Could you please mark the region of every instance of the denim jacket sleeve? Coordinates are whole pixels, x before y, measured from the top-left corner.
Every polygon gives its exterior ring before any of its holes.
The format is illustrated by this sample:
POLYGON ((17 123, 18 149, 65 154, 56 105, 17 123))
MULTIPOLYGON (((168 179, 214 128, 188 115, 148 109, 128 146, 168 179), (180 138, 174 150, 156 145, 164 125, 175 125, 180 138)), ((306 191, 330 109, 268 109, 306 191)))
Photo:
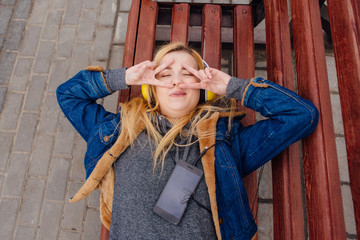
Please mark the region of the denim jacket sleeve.
POLYGON ((105 97, 117 90, 126 88, 125 79, 125 69, 111 70, 104 71, 101 67, 95 69, 87 68, 91 70, 83 70, 67 81, 58 87, 56 92, 59 105, 64 114, 79 133, 83 137, 85 141, 88 141, 89 135, 92 128, 96 125, 102 122, 115 117, 115 114, 107 111, 103 108, 103 106, 96 103, 97 99, 105 97))
MULTIPOLYGON (((317 125, 318 119, 318 110, 311 102, 302 98, 295 93, 281 86, 262 78, 254 78, 240 91, 241 95, 236 95, 235 90, 227 94, 242 101, 244 106, 258 112, 268 119, 259 121, 253 125, 247 127, 243 127, 241 131, 234 135, 237 146, 233 146, 239 154, 239 158, 237 163, 243 177, 250 173, 277 155, 291 144, 307 136, 314 130, 317 125)), ((230 81, 236 81, 235 78, 230 81)))

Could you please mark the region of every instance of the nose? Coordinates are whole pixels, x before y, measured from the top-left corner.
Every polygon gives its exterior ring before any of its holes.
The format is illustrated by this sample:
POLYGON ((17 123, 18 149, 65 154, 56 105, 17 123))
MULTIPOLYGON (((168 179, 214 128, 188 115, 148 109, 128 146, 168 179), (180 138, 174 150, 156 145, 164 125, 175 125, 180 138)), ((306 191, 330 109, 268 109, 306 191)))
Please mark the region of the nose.
POLYGON ((173 84, 175 85, 179 85, 177 84, 183 83, 182 76, 181 78, 180 74, 176 74, 173 79, 173 84))

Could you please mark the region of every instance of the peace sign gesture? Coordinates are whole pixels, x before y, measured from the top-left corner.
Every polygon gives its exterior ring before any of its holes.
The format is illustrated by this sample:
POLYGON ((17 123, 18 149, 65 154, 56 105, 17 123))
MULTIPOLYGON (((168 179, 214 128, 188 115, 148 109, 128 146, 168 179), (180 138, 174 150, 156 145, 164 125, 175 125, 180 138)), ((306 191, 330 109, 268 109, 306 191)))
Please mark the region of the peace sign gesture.
POLYGON ((142 62, 127 69, 125 73, 125 79, 126 83, 128 86, 133 85, 153 85, 165 87, 169 87, 169 88, 173 87, 173 84, 167 82, 161 81, 155 78, 155 75, 163 70, 172 64, 174 60, 170 59, 171 60, 167 61, 159 66, 155 69, 154 68, 156 64, 155 62, 150 62, 149 60, 142 62))
POLYGON ((206 68, 203 70, 196 70, 188 65, 184 63, 181 65, 200 80, 201 81, 197 83, 179 84, 179 87, 183 89, 203 89, 208 90, 222 96, 226 94, 226 89, 231 76, 217 69, 213 68, 206 68))

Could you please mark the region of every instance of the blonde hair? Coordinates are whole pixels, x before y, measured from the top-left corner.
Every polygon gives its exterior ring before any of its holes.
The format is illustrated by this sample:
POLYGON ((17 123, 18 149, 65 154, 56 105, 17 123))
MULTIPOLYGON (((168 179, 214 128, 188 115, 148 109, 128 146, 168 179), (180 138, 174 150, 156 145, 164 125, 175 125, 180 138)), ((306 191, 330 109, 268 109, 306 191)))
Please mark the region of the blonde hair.
MULTIPOLYGON (((163 136, 158 131, 159 126, 158 119, 160 113, 159 104, 154 85, 147 88, 148 96, 147 100, 140 96, 133 99, 126 103, 121 104, 121 131, 129 136, 130 143, 133 143, 136 137, 134 122, 142 121, 144 123, 149 139, 149 145, 150 143, 150 138, 154 140, 156 148, 154 154, 154 158, 153 171, 159 164, 163 170, 163 168, 166 155, 173 145, 177 143, 173 142, 177 136, 183 139, 191 138, 192 136, 199 137, 196 130, 197 125, 203 120, 208 118, 215 112, 222 111, 226 111, 230 112, 229 126, 228 129, 230 129, 233 116, 234 116, 236 108, 236 101, 227 99, 218 96, 214 100, 202 104, 198 104, 194 110, 177 120, 173 127, 163 136), (185 125, 190 122, 190 125, 188 129, 184 129, 185 125)), ((195 50, 180 43, 171 43, 165 45, 158 49, 154 58, 157 67, 162 59, 167 53, 178 51, 184 51, 194 57, 200 69, 204 69, 204 64, 200 55, 195 50)), ((215 135, 215 133, 208 132, 204 135, 215 135)), ((197 141, 190 143, 190 145, 196 142, 197 141)))

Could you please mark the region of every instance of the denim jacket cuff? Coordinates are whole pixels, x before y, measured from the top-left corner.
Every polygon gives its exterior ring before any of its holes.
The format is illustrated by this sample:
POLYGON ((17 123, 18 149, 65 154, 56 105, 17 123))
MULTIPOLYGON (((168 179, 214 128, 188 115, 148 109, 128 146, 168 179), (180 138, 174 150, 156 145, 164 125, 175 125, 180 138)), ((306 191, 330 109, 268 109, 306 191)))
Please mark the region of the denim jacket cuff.
POLYGON ((249 104, 248 103, 251 98, 250 98, 252 93, 258 88, 265 88, 269 87, 269 84, 270 82, 260 77, 256 77, 251 79, 249 84, 246 87, 243 93, 242 99, 241 100, 241 104, 245 106, 246 107, 248 107, 249 104))

